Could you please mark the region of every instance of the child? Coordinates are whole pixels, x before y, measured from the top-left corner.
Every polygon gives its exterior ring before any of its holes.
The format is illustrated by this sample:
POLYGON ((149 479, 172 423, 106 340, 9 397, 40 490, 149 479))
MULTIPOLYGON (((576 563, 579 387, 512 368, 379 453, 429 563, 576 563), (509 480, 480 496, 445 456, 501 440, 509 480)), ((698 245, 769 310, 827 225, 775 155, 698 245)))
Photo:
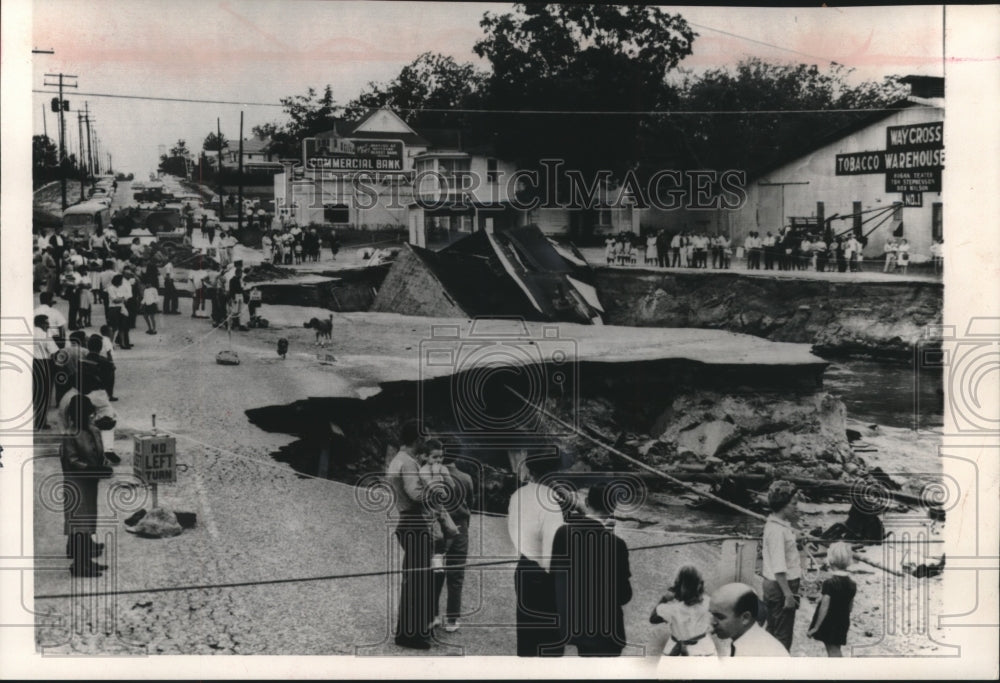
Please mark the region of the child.
POLYGON ((459 531, 445 507, 444 502, 452 499, 454 484, 450 474, 443 463, 443 445, 437 439, 431 439, 416 452, 421 462, 419 473, 421 480, 427 489, 436 491, 430 494, 428 514, 432 525, 433 551, 431 566, 435 573, 444 569, 444 554, 451 539, 458 535, 459 531))
POLYGON ((850 624, 850 616, 854 597, 856 593, 856 584, 847 576, 846 569, 853 561, 853 554, 848 544, 839 541, 830 547, 827 554, 827 559, 833 574, 822 583, 822 597, 814 615, 807 635, 824 643, 829 657, 842 657, 841 648, 846 642, 846 637, 850 624))
POLYGON ((684 566, 679 570, 672 587, 654 609, 650 617, 650 623, 667 623, 670 630, 670 636, 663 650, 664 656, 713 656, 717 654, 714 642, 708 634, 711 626, 711 615, 709 611, 709 599, 704 590, 704 583, 697 569, 692 566, 684 566))
POLYGON ((142 300, 141 311, 143 318, 147 325, 147 334, 157 334, 156 327, 156 314, 158 310, 159 293, 156 284, 155 280, 150 279, 146 283, 142 293, 142 300))
POLYGON ((80 267, 79 272, 83 279, 79 291, 79 297, 78 320, 79 326, 85 328, 91 326, 91 313, 93 302, 93 296, 91 286, 91 281, 86 267, 80 267))

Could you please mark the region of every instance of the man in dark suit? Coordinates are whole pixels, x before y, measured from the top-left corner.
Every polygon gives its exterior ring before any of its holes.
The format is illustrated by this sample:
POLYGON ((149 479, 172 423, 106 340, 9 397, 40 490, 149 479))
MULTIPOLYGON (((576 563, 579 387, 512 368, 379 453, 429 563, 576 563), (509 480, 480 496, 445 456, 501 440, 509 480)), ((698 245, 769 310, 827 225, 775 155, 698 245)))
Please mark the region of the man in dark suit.
POLYGON ((553 544, 553 571, 560 630, 564 642, 575 645, 580 656, 619 656, 626 644, 623 611, 623 607, 632 597, 628 551, 625 541, 615 535, 613 528, 614 500, 610 500, 610 491, 605 485, 595 485, 588 492, 587 501, 588 515, 573 510, 567 514, 566 523, 557 531, 553 544))
POLYGON ((667 266, 668 262, 668 256, 669 242, 665 230, 662 229, 657 233, 656 242, 658 262, 658 266, 662 268, 667 266))

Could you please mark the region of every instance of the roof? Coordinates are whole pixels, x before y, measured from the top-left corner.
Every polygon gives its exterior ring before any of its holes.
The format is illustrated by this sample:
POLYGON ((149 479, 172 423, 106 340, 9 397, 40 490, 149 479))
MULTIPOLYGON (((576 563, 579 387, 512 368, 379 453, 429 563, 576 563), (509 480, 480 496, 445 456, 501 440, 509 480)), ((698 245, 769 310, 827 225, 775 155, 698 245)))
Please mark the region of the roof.
POLYGON ((347 137, 351 140, 400 140, 405 144, 412 147, 417 146, 429 146, 429 142, 417 133, 384 132, 373 131, 369 132, 356 132, 347 137))
POLYGON ((898 79, 898 82, 910 85, 911 94, 916 97, 931 98, 943 98, 945 93, 944 88, 945 83, 943 77, 915 75, 909 75, 898 79))
POLYGON ((105 204, 95 201, 88 201, 70 206, 63 212, 63 215, 90 214, 101 211, 108 210, 109 207, 105 204))
POLYGON ((346 123, 341 119, 333 119, 334 126, 331 130, 318 133, 310 137, 313 137, 319 139, 323 139, 340 138, 345 137, 343 130, 346 126, 346 123))
POLYGON ((910 107, 925 106, 920 103, 907 99, 902 99, 890 104, 886 108, 873 112, 866 116, 860 117, 853 122, 827 133, 814 138, 797 147, 790 147, 782 154, 769 163, 748 173, 747 181, 754 181, 783 166, 850 135, 882 121, 910 107))

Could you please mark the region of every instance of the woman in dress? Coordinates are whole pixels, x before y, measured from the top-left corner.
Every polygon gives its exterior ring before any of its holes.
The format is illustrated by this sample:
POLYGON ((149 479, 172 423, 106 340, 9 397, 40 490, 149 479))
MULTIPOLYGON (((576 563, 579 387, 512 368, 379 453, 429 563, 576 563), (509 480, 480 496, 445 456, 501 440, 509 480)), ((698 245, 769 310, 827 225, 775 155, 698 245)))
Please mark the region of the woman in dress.
POLYGON ((141 310, 142 315, 147 327, 146 333, 153 335, 157 334, 156 325, 156 315, 158 311, 159 294, 156 281, 151 278, 146 280, 144 287, 142 291, 141 310))
POLYGON ((657 265, 659 261, 657 242, 657 232, 651 232, 646 240, 646 244, 645 265, 657 265))
POLYGON ((903 237, 897 247, 897 260, 898 266, 902 273, 906 274, 910 256, 910 247, 906 239, 903 237))

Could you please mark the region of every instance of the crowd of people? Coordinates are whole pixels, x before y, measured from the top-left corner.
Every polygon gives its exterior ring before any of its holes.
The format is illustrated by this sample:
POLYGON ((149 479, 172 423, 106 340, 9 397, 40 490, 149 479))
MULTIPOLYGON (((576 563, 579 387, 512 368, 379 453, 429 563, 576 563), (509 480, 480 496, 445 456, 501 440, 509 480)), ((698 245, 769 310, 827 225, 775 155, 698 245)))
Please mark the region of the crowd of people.
POLYGON ((794 233, 789 225, 778 234, 768 231, 763 237, 757 232, 750 232, 744 243, 747 268, 751 270, 813 270, 819 272, 858 272, 862 271, 864 241, 853 234, 836 236, 830 243, 821 235, 800 234, 794 233))
MULTIPOLYGON (((581 497, 550 485, 560 465, 558 458, 536 456, 523 458, 522 484, 511 497, 507 514, 507 532, 519 558, 514 573, 517 656, 561 656, 571 644, 579 656, 620 656, 628 645, 623 608, 634 596, 628 546, 614 531, 616 500, 609 486, 595 484, 581 497)), ((432 649, 437 626, 453 633, 459 629, 464 571, 468 555, 468 523, 474 488, 468 474, 462 472, 439 440, 424 441, 414 420, 403 424, 400 447, 388 466, 386 477, 394 492, 397 520, 395 536, 404 553, 395 641, 398 646, 423 650, 432 649), (445 582, 449 591, 445 619, 441 619, 438 605, 445 582)), ((748 585, 730 582, 708 594, 700 569, 690 565, 682 567, 650 616, 651 624, 666 624, 669 634, 662 656, 789 656, 802 579, 801 543, 795 526, 798 520, 798 491, 790 482, 778 480, 768 490, 770 513, 762 530, 763 586, 760 595, 748 585)), ((854 561, 850 546, 835 542, 826 552, 831 574, 824 584, 807 636, 824 643, 829 656, 839 656, 846 641, 856 586, 844 570, 854 561)))
MULTIPOLYGON (((754 231, 749 232, 741 248, 735 248, 729 238, 722 234, 710 235, 700 232, 684 230, 669 236, 665 230, 651 231, 643 239, 630 232, 610 235, 605 239, 605 260, 608 265, 639 265, 655 267, 729 269, 734 256, 744 258, 747 270, 760 270, 836 272, 861 272, 864 261, 863 251, 868 239, 853 233, 834 236, 829 241, 821 235, 800 233, 787 226, 782 231, 761 233, 754 231)), ((885 243, 883 272, 897 272, 905 274, 911 258, 910 246, 906 238, 889 237, 885 243)), ((936 274, 943 272, 943 242, 937 238, 930 248, 931 260, 936 274)))
POLYGON ((605 256, 607 264, 632 265, 641 263, 646 266, 664 267, 709 268, 709 262, 713 269, 730 269, 733 252, 730 239, 723 235, 711 235, 690 231, 681 231, 670 237, 665 230, 651 231, 643 241, 632 233, 621 233, 605 238, 605 256))
POLYGON ((335 259, 339 249, 339 244, 332 229, 321 237, 314 225, 302 230, 294 220, 286 221, 280 218, 273 220, 270 228, 262 235, 262 246, 264 258, 276 265, 296 265, 307 262, 320 262, 324 242, 331 252, 331 258, 335 259))

